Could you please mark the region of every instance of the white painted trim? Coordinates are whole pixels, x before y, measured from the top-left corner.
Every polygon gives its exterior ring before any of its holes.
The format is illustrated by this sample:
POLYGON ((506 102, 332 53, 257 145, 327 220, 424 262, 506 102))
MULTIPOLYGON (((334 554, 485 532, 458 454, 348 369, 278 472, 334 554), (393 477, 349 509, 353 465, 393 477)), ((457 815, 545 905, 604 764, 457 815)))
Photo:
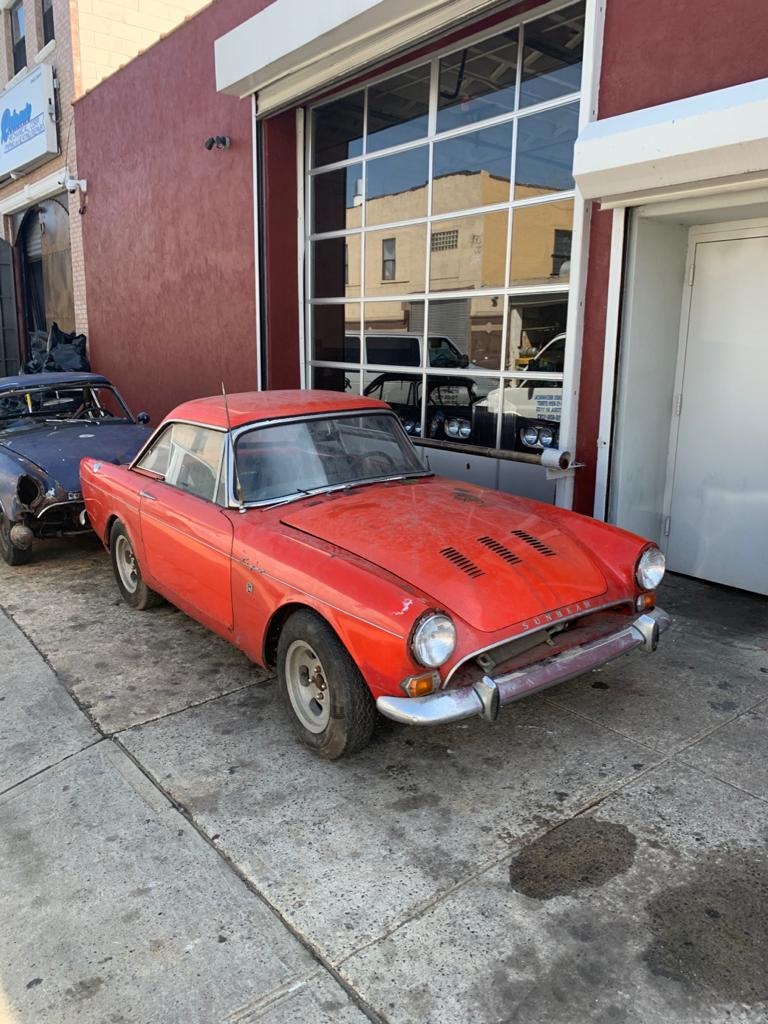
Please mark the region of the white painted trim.
POLYGON ((596 479, 593 513, 594 518, 605 521, 607 512, 608 488, 608 478, 611 453, 616 372, 616 362, 619 334, 619 317, 621 300, 626 229, 626 210, 617 208, 613 214, 606 316, 599 430, 597 444, 596 479))
POLYGON ((0 216, 4 216, 19 212, 40 201, 62 193, 64 190, 60 182, 65 169, 61 167, 46 177, 25 185, 11 194, 0 198, 0 216))
POLYGON ((261 245, 260 234, 261 228, 259 212, 259 179, 257 133, 258 120, 255 96, 251 98, 252 158, 253 229, 254 233, 254 284, 255 306, 255 336, 257 363, 257 391, 263 391, 262 366, 261 305, 260 282, 260 257, 261 245))
POLYGON ((768 120, 768 78, 758 80, 597 121, 585 126, 577 141, 574 153, 574 175, 586 198, 612 197, 612 202, 641 193, 686 189, 699 183, 713 184, 722 179, 735 179, 758 174, 764 179, 768 170, 768 137, 764 127, 768 120))
MULTIPOLYGON (((571 257, 571 276, 563 373, 564 382, 559 441, 561 449, 576 453, 581 369, 581 362, 592 206, 583 195, 577 179, 574 204, 573 245, 571 257)), ((579 122, 580 134, 597 117, 600 73, 601 69, 606 0, 586 0, 585 29, 579 122)), ((574 473, 559 476, 556 483, 555 502, 559 507, 572 508, 574 492, 574 473)))
POLYGON ((53 38, 39 50, 33 59, 36 64, 43 62, 47 57, 55 51, 56 45, 56 39, 53 38))
MULTIPOLYGON (((219 91, 242 97, 255 90, 259 95, 259 111, 261 116, 292 105, 348 77, 409 48, 425 44, 433 37, 477 18, 497 7, 497 0, 329 0, 311 5, 299 0, 277 0, 215 42, 216 87, 219 91)), ((563 6, 563 0, 551 0, 525 15, 529 19, 563 6)))

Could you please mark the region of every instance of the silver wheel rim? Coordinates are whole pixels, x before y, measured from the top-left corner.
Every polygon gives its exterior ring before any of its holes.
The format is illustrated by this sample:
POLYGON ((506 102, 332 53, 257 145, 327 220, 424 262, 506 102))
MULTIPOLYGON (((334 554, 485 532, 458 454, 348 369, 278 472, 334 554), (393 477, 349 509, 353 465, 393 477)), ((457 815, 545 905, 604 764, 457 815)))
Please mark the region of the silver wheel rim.
POLYGON ((117 538, 115 546, 115 559, 120 579, 126 591, 132 594, 136 592, 139 582, 139 574, 134 553, 130 541, 122 535, 117 538))
POLYGON ((295 714, 303 726, 313 734, 322 733, 327 727, 330 717, 330 695, 324 669, 316 653, 309 644, 301 640, 295 640, 288 648, 285 658, 285 676, 288 695, 295 714))

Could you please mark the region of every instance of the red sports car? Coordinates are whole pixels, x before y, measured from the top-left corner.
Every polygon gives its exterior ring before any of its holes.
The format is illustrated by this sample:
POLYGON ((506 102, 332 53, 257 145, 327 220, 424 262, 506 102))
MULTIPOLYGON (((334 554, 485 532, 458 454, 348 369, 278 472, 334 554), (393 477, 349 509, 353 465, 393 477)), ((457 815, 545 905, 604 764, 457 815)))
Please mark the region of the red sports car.
POLYGON ((277 391, 208 398, 182 404, 169 415, 129 466, 85 458, 80 469, 88 518, 110 552, 118 586, 129 607, 146 609, 162 596, 241 649, 257 664, 276 668, 282 691, 302 740, 327 759, 359 750, 370 740, 377 711, 400 722, 429 725, 481 715, 493 721, 500 706, 594 668, 638 647, 652 652, 670 617, 655 606, 655 591, 665 572, 660 549, 623 530, 544 504, 437 477, 425 469, 396 415, 379 400, 319 391, 277 391))

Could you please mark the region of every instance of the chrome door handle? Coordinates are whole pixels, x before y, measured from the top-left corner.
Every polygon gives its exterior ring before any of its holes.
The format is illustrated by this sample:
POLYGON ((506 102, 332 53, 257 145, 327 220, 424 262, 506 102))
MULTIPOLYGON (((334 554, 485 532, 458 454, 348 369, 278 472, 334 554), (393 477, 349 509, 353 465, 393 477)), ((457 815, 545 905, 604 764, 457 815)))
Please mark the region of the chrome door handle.
POLYGON ((157 500, 156 496, 143 490, 139 492, 139 496, 143 498, 153 501, 157 500))

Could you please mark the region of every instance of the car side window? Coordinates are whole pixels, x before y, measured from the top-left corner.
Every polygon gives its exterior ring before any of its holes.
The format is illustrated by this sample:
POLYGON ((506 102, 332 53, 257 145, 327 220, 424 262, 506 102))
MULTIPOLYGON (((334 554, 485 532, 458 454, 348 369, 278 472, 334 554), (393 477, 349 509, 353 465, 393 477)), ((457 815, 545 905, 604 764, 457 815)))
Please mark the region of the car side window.
POLYGON ((170 425, 160 434, 140 460, 136 463, 136 467, 165 478, 167 470, 171 448, 171 435, 174 425, 170 425))
POLYGON ((137 464, 137 468, 144 469, 162 476, 167 484, 209 501, 220 500, 225 491, 221 483, 223 472, 224 432, 190 424, 175 423, 170 425, 137 464))

